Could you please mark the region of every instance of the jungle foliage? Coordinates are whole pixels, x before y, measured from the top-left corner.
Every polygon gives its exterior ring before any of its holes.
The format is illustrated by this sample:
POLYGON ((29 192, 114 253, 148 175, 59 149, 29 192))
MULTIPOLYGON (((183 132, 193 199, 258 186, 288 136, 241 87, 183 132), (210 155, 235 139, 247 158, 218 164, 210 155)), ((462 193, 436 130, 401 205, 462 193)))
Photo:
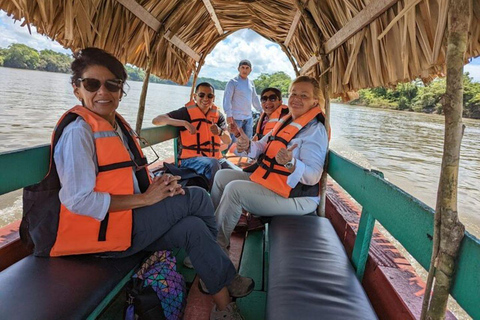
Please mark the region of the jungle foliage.
MULTIPOLYGON (((134 81, 143 81, 145 74, 144 70, 135 66, 130 65, 126 65, 126 68, 128 75, 129 80, 134 81)), ((224 90, 226 85, 226 81, 221 81, 209 78, 198 77, 196 83, 197 84, 204 82, 208 82, 213 85, 215 89, 220 90, 224 90)), ((151 83, 157 83, 166 84, 179 85, 175 83, 175 82, 158 78, 157 76, 151 75, 149 81, 151 83)), ((191 86, 193 81, 193 74, 186 85, 187 86, 191 86)))
POLYGON ((260 94, 263 89, 270 87, 276 88, 280 90, 284 96, 288 95, 288 89, 290 84, 292 80, 285 72, 281 71, 270 74, 263 73, 256 79, 254 81, 257 93, 260 94))
MULTIPOLYGON (((394 88, 379 87, 371 89, 365 89, 359 90, 359 99, 350 102, 350 104, 371 106, 372 107, 379 107, 427 113, 443 114, 443 100, 446 88, 446 78, 438 78, 426 85, 421 80, 405 83, 400 83, 394 88)), ((480 83, 474 82, 467 72, 464 75, 464 101, 463 117, 470 118, 480 119, 480 83)))
POLYGON ((40 52, 23 44, 11 44, 7 49, 0 49, 0 66, 15 68, 37 70, 55 72, 60 72, 64 73, 69 72, 72 58, 68 55, 49 50, 41 50, 40 52))

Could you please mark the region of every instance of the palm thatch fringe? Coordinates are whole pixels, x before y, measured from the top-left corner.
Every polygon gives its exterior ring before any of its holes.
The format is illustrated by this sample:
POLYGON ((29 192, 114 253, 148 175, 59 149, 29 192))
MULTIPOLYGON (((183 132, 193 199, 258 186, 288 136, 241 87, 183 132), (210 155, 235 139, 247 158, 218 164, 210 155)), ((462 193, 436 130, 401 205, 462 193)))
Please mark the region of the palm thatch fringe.
MULTIPOLYGON (((50 0, 0 0, 0 7, 15 19, 26 19, 22 24, 36 26, 37 30, 73 50, 91 46, 103 48, 124 61, 146 69, 149 56, 152 60, 151 73, 184 85, 197 67, 195 60, 206 55, 224 38, 224 34, 247 28, 251 29, 268 39, 280 44, 297 71, 314 56, 318 55, 325 43, 372 2, 364 0, 286 0, 236 1, 214 0, 50 0), (171 43, 164 36, 186 45, 182 49, 171 43), (193 56, 183 51, 187 46, 198 55, 193 56), (156 33, 161 39, 150 48, 156 33)), ((367 87, 388 86, 419 77, 427 81, 438 75, 445 75, 446 40, 445 36, 447 5, 447 0, 401 0, 392 5, 369 24, 328 54, 330 71, 329 92, 331 96, 348 96, 347 92, 367 87)), ((480 2, 470 0, 473 13, 469 22, 471 36, 467 44, 466 59, 480 55, 480 2)), ((307 73, 318 77, 322 71, 318 63, 309 69, 307 73)))

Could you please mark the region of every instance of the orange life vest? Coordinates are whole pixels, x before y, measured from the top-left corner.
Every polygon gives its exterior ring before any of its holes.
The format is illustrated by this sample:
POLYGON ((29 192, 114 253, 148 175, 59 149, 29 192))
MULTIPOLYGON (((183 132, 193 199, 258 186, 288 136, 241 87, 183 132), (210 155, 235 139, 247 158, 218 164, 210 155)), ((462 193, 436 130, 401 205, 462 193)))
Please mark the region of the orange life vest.
POLYGON ((221 141, 220 136, 213 134, 210 130, 210 126, 217 123, 220 115, 217 107, 214 104, 205 115, 200 108, 192 101, 185 105, 189 114, 191 120, 190 123, 194 125, 197 131, 196 134, 192 134, 187 130, 180 131, 181 150, 179 158, 180 160, 194 157, 204 156, 218 159, 222 157, 220 150, 221 141))
MULTIPOLYGON (((38 194, 34 200, 41 204, 49 205, 49 209, 40 207, 38 212, 29 213, 38 215, 38 213, 50 216, 37 228, 31 224, 34 219, 29 219, 30 225, 29 231, 35 245, 35 255, 44 255, 57 256, 115 251, 122 251, 130 248, 132 233, 132 210, 126 210, 107 213, 103 221, 99 221, 93 218, 71 212, 58 201, 58 191, 49 201, 46 196, 38 194)), ((96 177, 95 191, 108 193, 114 195, 128 195, 134 193, 132 167, 141 166, 135 173, 142 193, 149 187, 150 179, 146 167, 147 162, 132 129, 120 115, 116 114, 116 119, 118 124, 127 138, 130 150, 135 158, 133 162, 128 151, 110 123, 95 113, 82 106, 76 106, 65 113, 58 122, 53 134, 50 161, 50 169, 47 175, 38 185, 32 186, 26 191, 34 194, 49 184, 59 181, 53 157, 54 149, 65 127, 79 116, 85 120, 92 130, 94 138, 98 169, 98 173, 96 177)))
POLYGON ((278 152, 281 148, 287 148, 288 143, 293 139, 304 126, 314 119, 316 119, 324 124, 325 120, 320 108, 314 107, 295 120, 293 120, 291 114, 284 117, 276 124, 270 137, 264 152, 257 161, 256 168, 250 176, 251 180, 265 187, 286 198, 310 196, 318 196, 319 192, 319 183, 312 186, 299 183, 292 189, 287 183, 287 179, 290 174, 289 170, 276 162, 275 157, 278 152))
POLYGON ((273 129, 276 124, 283 116, 287 115, 289 111, 288 106, 284 105, 281 105, 271 114, 263 130, 261 130, 261 127, 263 122, 266 115, 263 111, 259 118, 256 129, 255 133, 259 140, 265 135, 273 129))

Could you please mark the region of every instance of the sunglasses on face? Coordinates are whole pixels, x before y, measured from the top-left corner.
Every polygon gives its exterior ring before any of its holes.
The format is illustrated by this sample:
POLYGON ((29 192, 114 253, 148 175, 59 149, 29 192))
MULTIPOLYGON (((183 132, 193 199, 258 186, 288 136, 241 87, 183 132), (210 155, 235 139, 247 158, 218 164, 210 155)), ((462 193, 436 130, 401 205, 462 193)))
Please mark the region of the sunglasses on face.
POLYGON ((103 84, 100 80, 93 78, 78 78, 77 81, 81 82, 86 90, 90 92, 95 92, 99 90, 102 84, 104 85, 107 90, 114 93, 119 91, 122 90, 123 86, 123 80, 119 79, 114 79, 106 80, 103 84))
POLYGON ((202 92, 197 94, 199 98, 203 98, 202 99, 206 96, 208 99, 212 99, 216 96, 215 95, 211 93, 207 94, 202 92))
POLYGON ((278 97, 276 95, 272 94, 273 95, 267 96, 266 95, 261 97, 261 102, 266 102, 268 100, 272 102, 274 102, 278 100, 278 97))

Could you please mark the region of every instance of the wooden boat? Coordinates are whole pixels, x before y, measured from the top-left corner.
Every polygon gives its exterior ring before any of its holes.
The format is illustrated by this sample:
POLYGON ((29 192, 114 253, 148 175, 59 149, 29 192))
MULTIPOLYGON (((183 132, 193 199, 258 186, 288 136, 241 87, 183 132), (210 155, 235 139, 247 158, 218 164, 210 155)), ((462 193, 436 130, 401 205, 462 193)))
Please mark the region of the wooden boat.
MULTIPOLYGON (((195 80, 207 56, 219 41, 239 29, 250 28, 281 46, 298 74, 307 74, 321 78, 326 102, 326 113, 329 114, 329 96, 348 97, 351 90, 395 83, 420 76, 427 80, 445 72, 447 16, 453 19, 448 29, 451 35, 461 34, 459 12, 469 17, 469 39, 460 38, 460 46, 469 43, 456 55, 452 53, 448 69, 453 80, 467 57, 477 56, 480 46, 479 1, 449 2, 441 0, 407 1, 381 0, 365 4, 359 1, 271 1, 228 1, 214 0, 192 1, 120 0, 44 1, 32 0, 16 1, 0 0, 0 7, 15 18, 35 25, 38 31, 72 49, 93 46, 104 48, 123 60, 164 78, 185 84, 193 71, 195 80)), ((384 179, 382 173, 365 169, 331 151, 328 162, 328 173, 333 182, 328 183, 319 212, 330 220, 348 255, 378 317, 384 319, 414 319, 420 317, 421 300, 425 285, 405 259, 373 226, 376 220, 426 269, 431 267, 432 247, 436 249, 434 211, 384 179), (356 200, 362 209, 351 200, 349 196, 356 200)), ((269 283, 271 258, 270 227, 265 231, 238 236, 235 241, 234 259, 244 273, 255 277, 260 286, 252 295, 238 302, 248 319, 261 319, 268 315, 269 283)), ((480 318, 480 276, 478 272, 480 257, 480 241, 467 232, 461 241, 450 293, 472 318, 480 318)), ((49 146, 33 148, 0 154, 1 182, 0 195, 39 182, 47 172, 49 146)), ((17 269, 28 265, 33 260, 18 239, 18 222, 0 230, 0 274, 0 282, 17 269)), ((95 305, 82 306, 75 310, 90 317, 118 317, 118 295, 136 264, 126 264, 126 268, 113 286, 99 293, 95 305)), ((200 295, 192 285, 186 319, 200 319, 210 311, 211 303, 208 296, 200 295)), ((141 135, 153 144, 175 138, 178 134, 173 127, 141 129, 141 135)), ((39 293, 35 295, 40 308, 55 298, 39 293)), ((56 268, 61 273, 76 263, 66 257, 56 268)), ((459 140, 450 143, 447 138, 445 149, 449 155, 459 148, 459 140)), ((141 124, 147 85, 146 81, 140 103, 138 123, 141 124)), ((458 130, 458 119, 447 113, 447 123, 455 123, 458 130)), ((188 281, 193 281, 193 275, 184 270, 188 281)), ((445 206, 440 205, 436 216, 440 216, 445 206)), ((50 262, 42 266, 48 270, 50 262)), ((17 290, 3 294, 17 294, 17 290)), ((81 261, 88 266, 90 261, 81 261)), ((453 186, 457 178, 453 175, 453 186)))

